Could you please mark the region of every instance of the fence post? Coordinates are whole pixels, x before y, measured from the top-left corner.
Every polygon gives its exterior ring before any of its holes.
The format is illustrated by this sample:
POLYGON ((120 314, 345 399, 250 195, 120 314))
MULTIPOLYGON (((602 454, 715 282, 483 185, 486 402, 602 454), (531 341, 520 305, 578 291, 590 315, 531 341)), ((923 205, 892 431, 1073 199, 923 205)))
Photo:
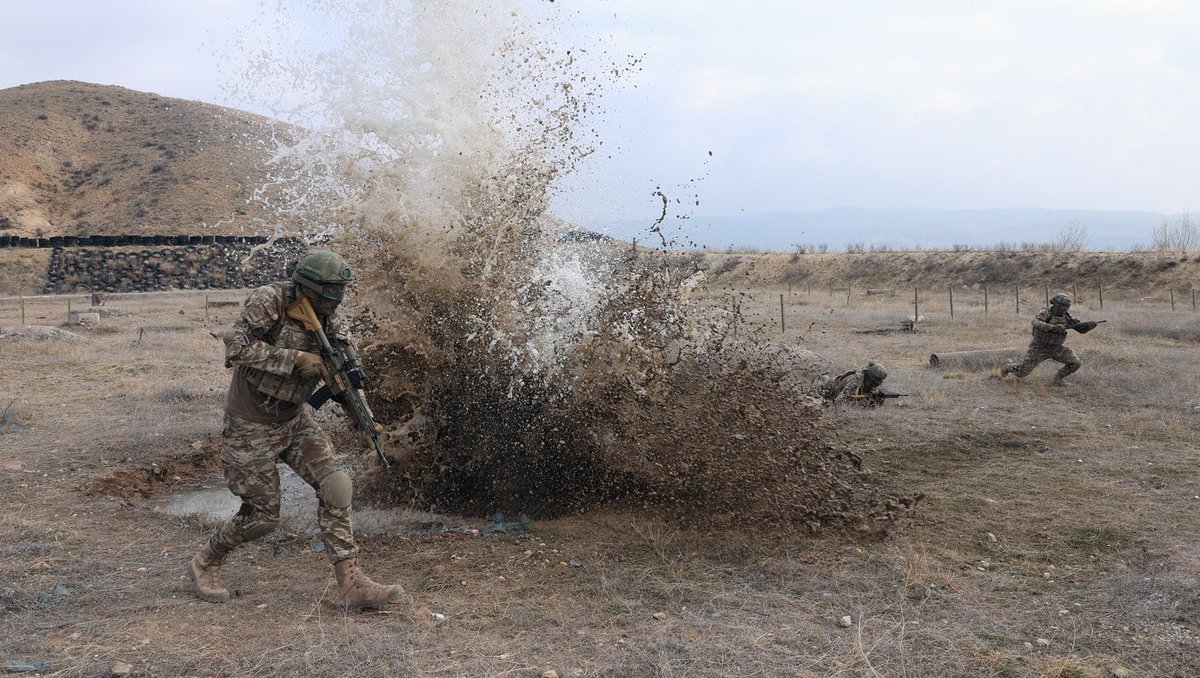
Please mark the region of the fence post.
POLYGON ((1020 298, 1020 291, 1019 284, 1015 284, 1015 311, 1016 315, 1020 315, 1020 310, 1019 306, 1020 298))
POLYGON ((68 325, 70 323, 71 313, 71 302, 69 298, 67 300, 67 319, 66 321, 68 325))
POLYGON ((1192 303, 1193 311, 1197 310, 1196 309, 1196 293, 1195 288, 1192 288, 1191 291, 1192 303))
POLYGON ((847 297, 846 304, 849 308, 851 304, 851 284, 848 280, 847 285, 847 297))
POLYGON ((1079 301, 1077 290, 1077 284, 1073 282, 1072 287, 1072 301, 1077 304, 1079 301))
POLYGON ((1175 306, 1175 302, 1174 291, 1173 289, 1169 290, 1170 298, 1171 310, 1174 311, 1176 310, 1175 306))
POLYGON ((985 283, 983 287, 984 297, 984 305, 985 317, 987 317, 988 313, 989 298, 988 297, 988 285, 985 283))
POLYGON ((205 319, 208 320, 209 318, 209 295, 205 294, 205 319))
POLYGON ((24 326, 25 324, 25 304, 24 300, 23 296, 19 296, 21 312, 21 325, 24 326))
POLYGON ((1049 289, 1048 285, 1044 285, 1045 299, 1045 306, 1049 308, 1049 289))
POLYGON ((1103 289, 1103 285, 1101 284, 1098 289, 1099 289, 1099 306, 1100 310, 1103 310, 1104 304, 1103 289))
POLYGON ((914 330, 919 318, 919 308, 918 287, 914 285, 914 317, 913 315, 914 330))
POLYGON ((780 294, 780 315, 781 331, 781 335, 786 334, 785 320, 784 313, 784 295, 780 294))
POLYGON ((954 310, 953 289, 953 285, 948 286, 949 296, 949 300, 950 318, 953 319, 954 317, 954 310))

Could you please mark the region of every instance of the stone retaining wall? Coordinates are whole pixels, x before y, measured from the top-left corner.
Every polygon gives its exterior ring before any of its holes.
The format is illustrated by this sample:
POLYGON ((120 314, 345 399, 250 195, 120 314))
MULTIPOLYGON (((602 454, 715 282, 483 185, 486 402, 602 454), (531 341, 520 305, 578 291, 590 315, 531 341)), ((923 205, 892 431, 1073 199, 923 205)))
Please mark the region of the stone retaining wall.
POLYGON ((174 246, 226 244, 261 244, 269 241, 267 236, 197 235, 97 235, 40 237, 33 238, 11 235, 0 235, 0 248, 46 248, 79 247, 152 246, 174 246))
MULTIPOLYGON (((44 294, 91 292, 127 292, 178 289, 208 289, 256 287, 286 277, 292 265, 311 246, 302 240, 282 238, 255 252, 254 242, 194 243, 162 247, 64 245, 53 249, 47 270, 44 294)), ((161 236, 168 238, 191 238, 197 236, 161 236)), ((157 236, 129 236, 153 238, 157 236)))

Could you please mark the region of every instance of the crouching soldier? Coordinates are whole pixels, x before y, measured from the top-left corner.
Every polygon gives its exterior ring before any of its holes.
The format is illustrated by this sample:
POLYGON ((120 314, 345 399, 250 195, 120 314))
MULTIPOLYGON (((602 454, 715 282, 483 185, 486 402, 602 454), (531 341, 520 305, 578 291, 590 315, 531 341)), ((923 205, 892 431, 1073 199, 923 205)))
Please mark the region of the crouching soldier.
POLYGON ((1098 325, 1097 321, 1080 321, 1070 315, 1071 298, 1064 293, 1058 293, 1049 298, 1050 306, 1040 311, 1032 321, 1032 339, 1024 358, 1019 362, 1006 365, 1001 370, 1002 377, 1010 374, 1023 379, 1045 360, 1052 360, 1062 364, 1052 381, 1051 385, 1060 387, 1065 385, 1063 379, 1078 370, 1083 363, 1072 349, 1064 345, 1067 331, 1071 329, 1081 333, 1087 333, 1098 325))
POLYGON ((225 365, 234 369, 225 407, 221 454, 228 489, 242 500, 241 508, 215 532, 188 566, 198 597, 210 602, 227 602, 230 592, 220 584, 219 569, 235 547, 268 534, 277 526, 280 515, 280 480, 276 464, 285 463, 315 489, 318 500, 317 523, 338 584, 337 603, 349 609, 375 608, 398 600, 404 593, 400 585, 378 585, 360 570, 351 524, 351 479, 334 458, 333 446, 304 404, 322 380, 322 364, 317 343, 298 320, 288 317, 287 308, 302 297, 308 300, 330 336, 349 342, 344 326, 335 312, 351 279, 351 270, 342 257, 329 250, 313 250, 298 261, 292 279, 260 287, 250 295, 232 331, 225 335, 225 365))

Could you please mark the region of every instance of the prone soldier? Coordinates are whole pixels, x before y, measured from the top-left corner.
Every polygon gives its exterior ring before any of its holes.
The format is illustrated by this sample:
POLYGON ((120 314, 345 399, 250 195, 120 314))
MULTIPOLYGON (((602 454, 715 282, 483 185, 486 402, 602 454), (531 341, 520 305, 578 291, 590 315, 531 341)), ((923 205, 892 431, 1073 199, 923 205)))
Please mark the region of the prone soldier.
POLYGON ((827 404, 854 403, 867 407, 880 406, 889 398, 901 397, 906 394, 885 393, 881 388, 883 382, 887 377, 887 372, 883 365, 875 362, 869 362, 865 369, 858 371, 850 370, 820 385, 819 392, 827 404))

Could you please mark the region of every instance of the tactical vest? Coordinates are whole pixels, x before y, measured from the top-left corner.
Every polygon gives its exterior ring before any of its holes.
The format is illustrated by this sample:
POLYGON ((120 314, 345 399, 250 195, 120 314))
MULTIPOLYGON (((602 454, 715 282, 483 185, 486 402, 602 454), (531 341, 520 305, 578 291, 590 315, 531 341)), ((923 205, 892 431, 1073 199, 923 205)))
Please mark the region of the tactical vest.
MULTIPOLYGON (((276 347, 300 350, 320 355, 320 344, 311 337, 299 321, 288 318, 286 314, 288 305, 299 297, 293 282, 279 282, 269 285, 276 293, 280 321, 268 331, 264 341, 276 347)), ((297 404, 305 402, 322 381, 320 376, 304 378, 295 370, 286 375, 280 375, 238 364, 237 370, 256 390, 267 396, 297 404)))
MULTIPOLYGON (((1066 332, 1053 332, 1042 330, 1035 325, 1033 328, 1033 343, 1040 346, 1060 346, 1064 344, 1066 337, 1066 332)), ((1048 324, 1053 317, 1048 309, 1039 312, 1035 319, 1048 324)), ((1068 314, 1064 314, 1063 318, 1068 324, 1075 320, 1068 314)))

